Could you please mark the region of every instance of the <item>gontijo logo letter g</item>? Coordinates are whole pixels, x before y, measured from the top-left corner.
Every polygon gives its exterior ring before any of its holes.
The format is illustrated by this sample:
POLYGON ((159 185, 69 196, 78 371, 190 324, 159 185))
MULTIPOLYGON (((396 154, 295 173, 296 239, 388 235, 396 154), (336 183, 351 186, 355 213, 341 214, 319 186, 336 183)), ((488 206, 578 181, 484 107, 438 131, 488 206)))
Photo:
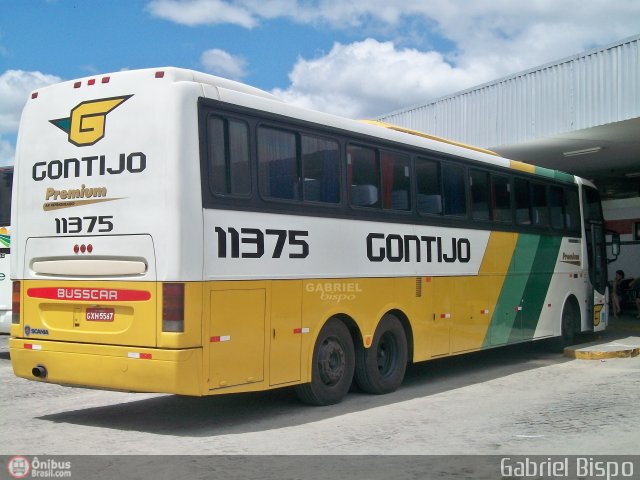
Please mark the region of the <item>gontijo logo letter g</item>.
POLYGON ((82 102, 72 109, 70 117, 50 120, 51 123, 68 134, 68 141, 77 146, 87 146, 95 144, 104 137, 105 133, 106 115, 128 99, 133 95, 123 96, 82 102))

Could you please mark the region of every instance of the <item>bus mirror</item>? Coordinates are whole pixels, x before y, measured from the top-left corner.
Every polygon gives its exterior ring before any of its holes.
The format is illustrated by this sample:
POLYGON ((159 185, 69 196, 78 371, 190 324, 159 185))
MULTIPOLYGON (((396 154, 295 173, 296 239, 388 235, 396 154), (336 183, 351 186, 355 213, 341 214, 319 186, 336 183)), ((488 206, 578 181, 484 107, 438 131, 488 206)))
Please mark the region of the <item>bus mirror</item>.
POLYGON ((620 253, 620 237, 619 233, 615 232, 612 232, 612 244, 611 242, 612 253, 614 257, 618 257, 620 253))

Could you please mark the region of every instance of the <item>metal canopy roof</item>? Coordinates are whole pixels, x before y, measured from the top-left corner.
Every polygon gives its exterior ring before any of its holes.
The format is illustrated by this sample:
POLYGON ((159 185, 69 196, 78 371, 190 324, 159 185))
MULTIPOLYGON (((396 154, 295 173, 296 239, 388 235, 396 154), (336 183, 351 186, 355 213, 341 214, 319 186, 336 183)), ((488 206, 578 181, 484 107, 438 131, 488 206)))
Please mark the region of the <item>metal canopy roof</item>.
POLYGON ((414 106, 379 117, 382 121, 492 150, 506 157, 568 172, 593 180, 600 189, 604 198, 624 198, 640 196, 640 34, 615 43, 506 77, 421 105, 414 106))

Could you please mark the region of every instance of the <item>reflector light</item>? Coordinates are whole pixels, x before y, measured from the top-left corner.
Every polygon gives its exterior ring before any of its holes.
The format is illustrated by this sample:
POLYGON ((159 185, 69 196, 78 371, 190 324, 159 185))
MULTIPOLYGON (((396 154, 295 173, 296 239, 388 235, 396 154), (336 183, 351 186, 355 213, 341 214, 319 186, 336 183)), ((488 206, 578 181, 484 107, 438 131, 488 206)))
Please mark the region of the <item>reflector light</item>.
POLYGON ((152 354, 148 353, 128 352, 127 356, 129 357, 127 358, 144 359, 152 359, 152 354))
POLYGON ((33 92, 31 96, 32 99, 36 99, 38 96, 38 92, 33 92))
POLYGON ((164 71, 159 71, 155 72, 155 78, 163 78, 164 76, 164 71))
POLYGON ((89 79, 87 83, 89 85, 94 85, 95 83, 95 79, 89 79))
POLYGON ((166 332, 184 332, 184 284, 180 283, 165 283, 163 286, 163 308, 162 312, 163 318, 163 326, 162 330, 166 332))
POLYGON ((87 252, 88 253, 92 253, 93 249, 93 248, 92 244, 84 245, 85 244, 80 245, 76 244, 73 248, 74 253, 78 254, 79 253, 83 253, 87 252))
POLYGON ((106 76, 108 77, 104 77, 101 79, 101 83, 106 84, 104 83, 109 83, 110 79, 110 77, 106 76))
POLYGON ((81 83, 82 82, 78 81, 74 83, 74 88, 79 88, 81 87, 81 83))
POLYGON ((20 324, 20 318, 21 298, 20 300, 21 286, 20 281, 14 281, 12 287, 12 324, 20 324))
POLYGON ((213 343, 226 342, 231 340, 231 336, 229 335, 224 335, 222 336, 214 336, 210 338, 210 342, 213 343))

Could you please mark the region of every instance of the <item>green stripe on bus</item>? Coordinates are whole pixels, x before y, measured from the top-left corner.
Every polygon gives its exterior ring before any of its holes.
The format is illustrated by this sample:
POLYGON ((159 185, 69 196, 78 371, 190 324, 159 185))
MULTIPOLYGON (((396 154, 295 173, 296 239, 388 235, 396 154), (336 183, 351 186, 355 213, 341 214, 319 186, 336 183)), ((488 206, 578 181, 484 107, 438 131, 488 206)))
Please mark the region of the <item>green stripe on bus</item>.
POLYGON ((575 179, 574 175, 569 174, 556 170, 550 169, 543 167, 535 166, 535 173, 539 175, 547 177, 553 179, 569 183, 575 183, 575 179))
POLYGON ((518 312, 514 328, 509 337, 509 342, 513 342, 533 338, 541 314, 551 281, 562 239, 561 237, 551 237, 545 236, 540 238, 538 246, 528 279, 524 288, 522 310, 518 312))
POLYGON ((552 237, 521 234, 518 238, 513 256, 495 309, 483 343, 484 346, 500 345, 533 338, 541 314, 551 281, 562 239, 561 237, 552 237))
POLYGON ((509 340, 516 323, 517 309, 520 305, 538 249, 540 239, 539 235, 520 234, 518 238, 513 256, 506 276, 484 340, 483 346, 499 345, 506 344, 509 340))

